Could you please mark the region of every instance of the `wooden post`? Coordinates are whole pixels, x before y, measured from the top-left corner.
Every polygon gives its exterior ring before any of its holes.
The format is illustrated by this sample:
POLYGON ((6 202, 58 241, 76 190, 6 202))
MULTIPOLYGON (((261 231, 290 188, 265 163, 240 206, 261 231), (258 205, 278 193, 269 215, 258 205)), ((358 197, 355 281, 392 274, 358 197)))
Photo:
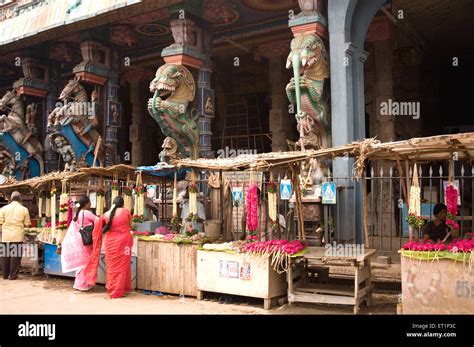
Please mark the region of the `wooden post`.
POLYGON ((365 246, 367 248, 369 248, 369 237, 368 226, 368 222, 367 197, 367 187, 365 173, 365 169, 362 174, 363 195, 364 221, 364 226, 365 246))
MULTIPOLYGON (((407 205, 408 207, 408 196, 406 183, 403 179, 403 170, 401 165, 399 156, 397 154, 397 167, 399 172, 399 176, 402 187, 402 191, 407 205)), ((408 176, 408 171, 407 174, 408 176)))
POLYGON ((298 226, 300 237, 301 240, 305 241, 304 224, 304 220, 302 211, 301 194, 299 183, 297 170, 295 168, 292 164, 289 164, 290 168, 292 172, 292 179, 294 187, 295 193, 297 220, 298 218, 298 226))
POLYGON ((97 141, 96 146, 96 147, 94 151, 94 158, 92 167, 95 167, 96 162, 98 154, 99 149, 101 145, 102 139, 102 138, 100 135, 97 141))

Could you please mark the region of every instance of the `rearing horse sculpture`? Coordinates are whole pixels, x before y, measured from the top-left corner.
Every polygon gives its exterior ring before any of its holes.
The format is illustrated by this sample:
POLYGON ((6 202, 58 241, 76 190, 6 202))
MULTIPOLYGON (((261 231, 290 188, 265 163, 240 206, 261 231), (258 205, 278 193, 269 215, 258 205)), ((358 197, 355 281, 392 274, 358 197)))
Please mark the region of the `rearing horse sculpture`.
POLYGON ((3 123, 4 128, 2 133, 3 141, 5 145, 11 153, 15 153, 15 157, 18 158, 17 151, 19 154, 19 166, 26 160, 34 159, 37 163, 38 167, 31 170, 33 174, 40 175, 43 173, 43 161, 42 156, 43 148, 41 144, 35 136, 31 136, 30 131, 25 122, 25 111, 24 104, 20 97, 17 93, 16 88, 10 91, 7 91, 0 101, 0 110, 7 109, 10 111, 8 115, 2 115, 0 118, 0 123, 3 123))
MULTIPOLYGON (((92 102, 89 102, 86 90, 81 85, 78 78, 69 81, 60 94, 59 98, 63 103, 63 105, 54 109, 48 117, 48 130, 56 127, 61 129, 60 131, 69 141, 75 149, 77 155, 86 157, 93 152, 98 141, 100 135, 96 128, 99 126, 94 106, 98 95, 94 91, 92 94, 92 102), (83 145, 82 146, 72 137, 77 137, 83 145), (69 125, 75 136, 67 131, 69 125), (78 148, 85 146, 85 151, 78 148)), ((104 161, 105 153, 105 146, 100 146, 98 153, 98 159, 101 164, 104 161)))

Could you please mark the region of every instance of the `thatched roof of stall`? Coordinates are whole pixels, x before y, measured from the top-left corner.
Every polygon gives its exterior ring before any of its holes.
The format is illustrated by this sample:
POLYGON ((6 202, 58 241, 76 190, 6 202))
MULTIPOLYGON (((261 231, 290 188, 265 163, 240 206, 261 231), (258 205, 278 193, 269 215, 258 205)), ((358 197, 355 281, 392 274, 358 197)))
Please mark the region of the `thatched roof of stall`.
MULTIPOLYGON (((128 176, 133 181, 135 177, 136 168, 129 165, 120 164, 108 167, 87 167, 78 169, 76 172, 53 172, 37 177, 32 178, 25 180, 7 184, 0 186, 0 192, 10 191, 15 189, 22 190, 31 190, 36 191, 48 187, 52 184, 58 184, 63 181, 76 182, 85 182, 92 178, 98 178, 102 177, 106 179, 113 179, 116 174, 119 180, 125 180, 128 176)), ((150 174, 142 173, 143 182, 159 182, 158 178, 150 174)))
POLYGON ((175 164, 179 167, 186 167, 198 169, 219 170, 227 171, 252 169, 257 170, 267 170, 271 168, 307 160, 313 158, 319 158, 352 157, 356 158, 355 171, 359 176, 362 172, 366 160, 396 160, 433 161, 448 160, 453 158, 455 152, 458 160, 471 160, 474 155, 474 133, 462 133, 418 138, 413 138, 409 140, 381 143, 377 138, 372 138, 342 146, 317 150, 263 153, 250 155, 240 155, 234 158, 200 159, 195 160, 187 159, 178 160, 175 164))

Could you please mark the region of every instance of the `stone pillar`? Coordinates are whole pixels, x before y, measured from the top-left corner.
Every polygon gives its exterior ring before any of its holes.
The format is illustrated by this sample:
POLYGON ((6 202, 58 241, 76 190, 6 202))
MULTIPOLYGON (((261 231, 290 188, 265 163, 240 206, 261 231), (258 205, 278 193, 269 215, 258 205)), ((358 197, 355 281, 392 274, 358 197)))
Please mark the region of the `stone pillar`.
MULTIPOLYGON (((46 99, 45 116, 43 123, 46 129, 47 120, 48 116, 53 110, 56 106, 60 92, 59 88, 60 78, 60 70, 58 65, 56 61, 51 61, 50 68, 50 78, 49 85, 50 91, 47 95, 46 99)), ((47 173, 58 170, 58 153, 54 151, 50 148, 48 135, 46 135, 44 139, 44 149, 45 171, 47 173)))
MULTIPOLYGON (((328 11, 330 55, 331 95, 331 121, 333 129, 338 129, 332 133, 333 146, 344 145, 353 141, 365 138, 364 72, 363 65, 368 54, 363 50, 365 37, 370 23, 375 14, 385 2, 384 0, 363 1, 359 0, 328 1, 328 11)), ((338 230, 344 233, 352 234, 355 227, 355 241, 359 243, 364 241, 363 218, 363 194, 360 183, 355 183, 351 181, 339 180, 337 184, 344 187, 340 194, 341 208, 339 215, 340 224, 338 230), (355 199, 352 190, 355 189, 355 199)), ((333 161, 333 171, 334 177, 351 177, 354 160, 339 158, 333 161)))
MULTIPOLYGON (((373 47, 373 82, 374 116, 371 121, 374 132, 372 135, 377 137, 381 142, 387 142, 396 140, 395 127, 396 117, 389 115, 381 115, 381 104, 390 100, 395 101, 393 85, 393 48, 394 40, 392 23, 388 19, 386 20, 373 22, 369 27, 366 40, 372 43, 373 47)), ((375 218, 368 221, 374 224, 375 235, 382 235, 387 236, 396 234, 396 226, 394 216, 392 213, 396 207, 395 200, 399 198, 392 194, 392 200, 390 200, 390 183, 388 179, 382 181, 381 186, 379 180, 375 181, 374 191, 369 194, 376 194, 374 197, 375 207, 369 205, 370 209, 374 214, 375 218)), ((375 177, 389 177, 390 170, 393 165, 388 162, 379 162, 373 166, 375 177)), ((369 202, 373 198, 369 195, 369 202)), ((387 244, 383 248, 388 249, 387 244)))
POLYGON ((111 150, 107 151, 106 150, 105 165, 108 166, 120 163, 120 157, 117 152, 118 134, 118 128, 123 125, 124 120, 123 115, 121 111, 121 105, 118 99, 119 78, 119 74, 118 70, 112 69, 109 72, 109 77, 106 89, 107 94, 106 113, 106 127, 105 142, 110 149, 111 150), (112 112, 116 112, 110 107, 111 103, 118 105, 118 111, 120 114, 119 121, 123 124, 115 124, 111 122, 112 117, 112 112))
POLYGON ((210 125, 209 118, 212 118, 214 110, 213 94, 213 90, 206 87, 210 86, 210 62, 207 56, 203 52, 204 47, 203 30, 195 22, 189 19, 176 19, 171 21, 171 29, 175 43, 167 47, 162 50, 162 56, 166 64, 182 65, 189 69, 195 80, 201 80, 201 85, 200 89, 196 96, 200 97, 190 102, 188 106, 188 112, 194 108, 198 110, 199 117, 198 124, 199 130, 204 129, 204 133, 200 133, 199 142, 197 145, 197 152, 193 153, 195 149, 191 149, 192 156, 200 156, 202 151, 199 147, 202 141, 205 145, 204 154, 209 155, 210 149, 210 125), (210 96, 210 106, 206 112, 207 96, 210 96), (202 72, 199 71, 205 66, 202 72), (205 128, 209 125, 209 129, 205 128))
POLYGON ((291 131, 290 128, 290 116, 288 110, 289 102, 287 97, 284 92, 288 79, 287 77, 288 73, 285 67, 286 58, 290 51, 290 40, 281 40, 279 41, 273 41, 259 46, 255 55, 257 60, 261 57, 267 58, 269 62, 269 77, 271 88, 271 108, 269 116, 269 125, 272 136, 272 151, 276 152, 288 150, 287 140, 291 131))
POLYGON ((215 113, 214 89, 211 88, 211 81, 212 69, 210 57, 212 54, 212 33, 203 29, 203 52, 205 56, 202 67, 198 71, 197 89, 199 117, 198 123, 200 134, 200 157, 206 158, 210 158, 214 157, 211 144, 212 131, 211 130, 211 123, 215 113))
POLYGON ((134 166, 138 166, 143 164, 143 154, 145 150, 143 146, 144 141, 142 136, 144 132, 143 125, 144 115, 146 111, 143 101, 140 97, 140 81, 147 81, 152 77, 148 70, 136 68, 124 72, 122 76, 130 85, 130 102, 132 105, 132 124, 130 127, 130 132, 129 139, 132 144, 131 159, 131 164, 134 166))

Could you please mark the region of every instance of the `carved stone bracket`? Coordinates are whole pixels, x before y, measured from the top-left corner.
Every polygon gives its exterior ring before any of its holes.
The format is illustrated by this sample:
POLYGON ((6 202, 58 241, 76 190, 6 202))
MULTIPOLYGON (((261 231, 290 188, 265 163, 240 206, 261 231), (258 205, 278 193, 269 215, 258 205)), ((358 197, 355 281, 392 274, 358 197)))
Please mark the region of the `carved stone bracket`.
POLYGON ((285 56, 289 54, 290 50, 290 44, 291 40, 287 39, 288 40, 280 40, 268 42, 263 44, 258 47, 255 53, 255 60, 260 61, 262 57, 265 58, 269 58, 277 56, 285 56))

